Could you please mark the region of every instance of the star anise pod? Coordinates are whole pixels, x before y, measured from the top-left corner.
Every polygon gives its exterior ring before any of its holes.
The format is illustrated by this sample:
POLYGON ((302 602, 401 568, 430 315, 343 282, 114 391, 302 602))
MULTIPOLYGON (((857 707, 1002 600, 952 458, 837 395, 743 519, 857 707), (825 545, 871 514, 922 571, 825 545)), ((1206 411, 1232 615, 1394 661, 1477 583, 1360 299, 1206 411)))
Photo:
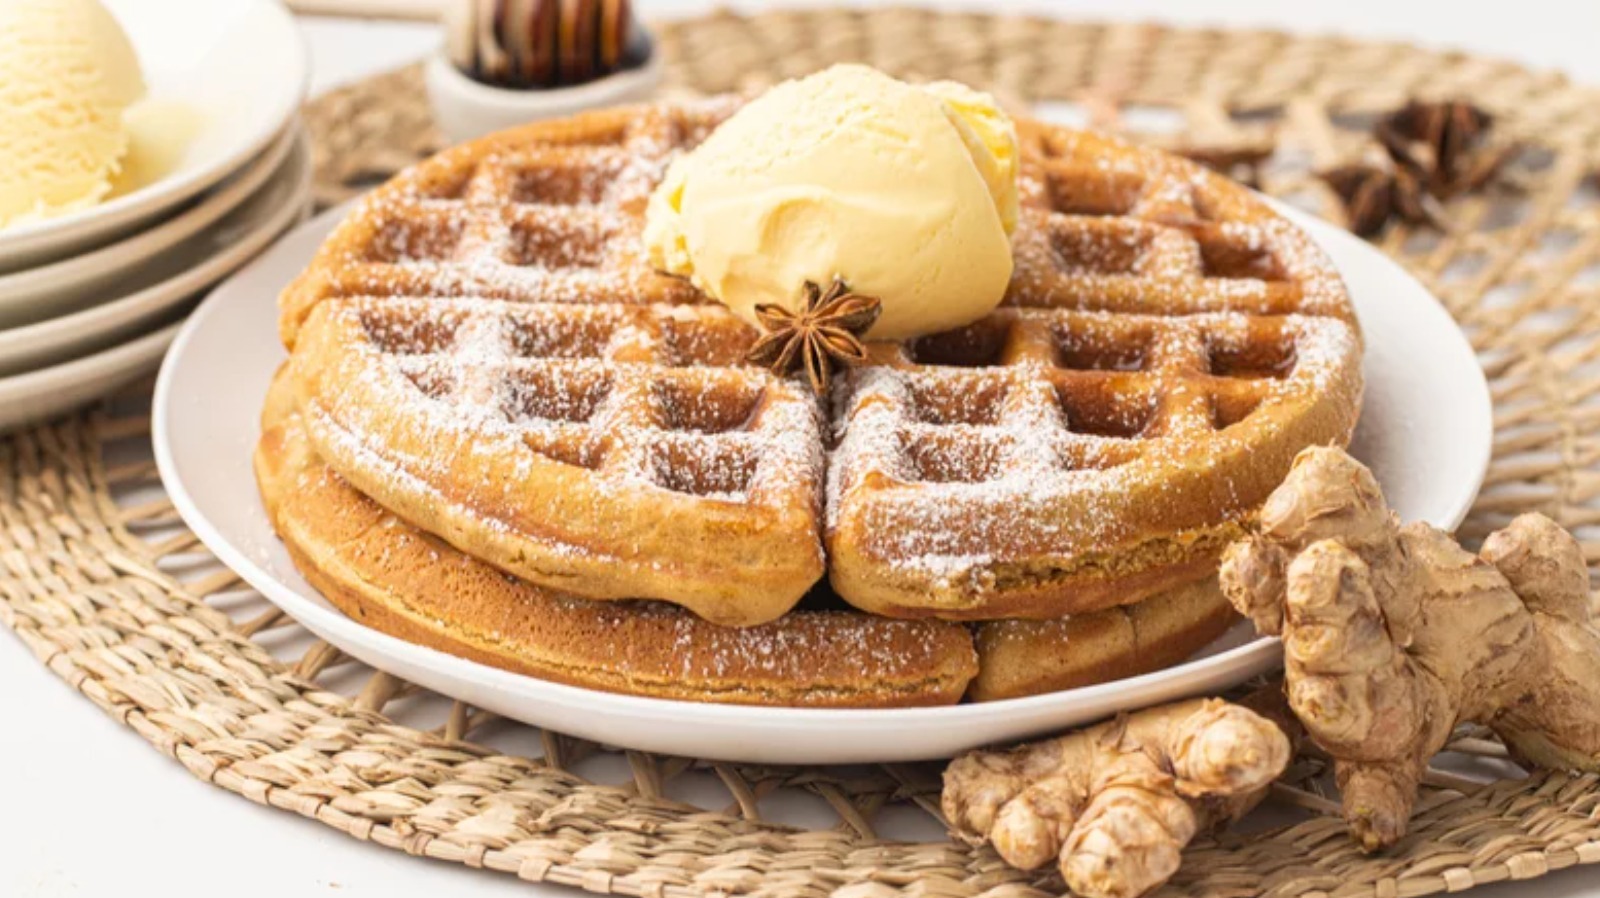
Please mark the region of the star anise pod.
POLYGON ((852 293, 842 279, 835 278, 825 293, 815 282, 805 282, 801 309, 797 312, 776 304, 762 304, 755 307, 755 314, 765 332, 746 354, 747 361, 768 367, 780 376, 798 366, 803 367, 817 396, 826 394, 835 365, 858 365, 866 360, 866 350, 860 339, 882 313, 879 298, 852 293))
POLYGON ((1382 233, 1393 220, 1444 228, 1445 224, 1443 213, 1437 200, 1426 191, 1414 174, 1402 167, 1357 163, 1322 171, 1317 174, 1339 197, 1345 209, 1348 228, 1360 237, 1372 237, 1382 233))
POLYGON ((1517 148, 1511 145, 1490 148, 1485 140, 1494 118, 1478 107, 1462 101, 1432 102, 1412 101, 1400 109, 1381 118, 1374 127, 1374 135, 1398 167, 1411 173, 1429 194, 1442 200, 1480 189, 1495 178, 1517 148))

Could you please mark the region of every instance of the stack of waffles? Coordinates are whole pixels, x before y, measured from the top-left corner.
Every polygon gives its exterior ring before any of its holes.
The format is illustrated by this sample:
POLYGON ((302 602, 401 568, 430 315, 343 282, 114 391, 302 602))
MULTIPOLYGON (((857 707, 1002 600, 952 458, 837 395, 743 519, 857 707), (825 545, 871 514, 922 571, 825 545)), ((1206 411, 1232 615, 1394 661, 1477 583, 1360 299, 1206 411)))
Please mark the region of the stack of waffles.
POLYGON ((759 332, 681 280, 651 270, 641 240, 647 198, 667 167, 737 107, 722 102, 609 111, 523 128, 442 153, 375 191, 344 222, 282 299, 281 335, 291 354, 267 401, 256 472, 276 527, 307 579, 347 614, 391 634, 478 661, 566 684, 673 699, 808 706, 899 706, 994 700, 1070 688, 1173 665, 1213 641, 1233 624, 1214 579, 1220 551, 1243 532, 1302 447, 1347 442, 1359 408, 1361 339, 1340 277, 1299 230, 1242 187, 1185 161, 1095 135, 1020 121, 1023 216, 1013 240, 1016 271, 1001 309, 959 331, 868 347, 870 358, 818 399, 801 377, 777 375, 743 361, 759 332))

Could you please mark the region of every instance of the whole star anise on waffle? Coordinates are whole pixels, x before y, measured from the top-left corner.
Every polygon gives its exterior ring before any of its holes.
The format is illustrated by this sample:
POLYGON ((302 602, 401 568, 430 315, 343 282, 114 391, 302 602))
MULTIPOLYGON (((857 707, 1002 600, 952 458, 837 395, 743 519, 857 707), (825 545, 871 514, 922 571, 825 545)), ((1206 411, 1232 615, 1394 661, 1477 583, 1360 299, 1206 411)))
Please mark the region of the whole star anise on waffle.
POLYGON ((803 365, 814 392, 820 396, 826 393, 835 365, 860 365, 867 357, 861 337, 881 315, 881 302, 878 298, 852 293, 842 279, 836 277, 825 293, 816 282, 805 282, 801 309, 796 312, 778 304, 760 304, 755 307, 755 314, 765 332, 746 354, 747 361, 768 367, 779 375, 803 365))
POLYGON ((1233 178, 1254 189, 1261 189, 1261 176, 1263 165, 1275 154, 1276 146, 1271 141, 1248 141, 1242 140, 1235 143, 1182 143, 1172 146, 1170 150, 1219 173, 1233 178))

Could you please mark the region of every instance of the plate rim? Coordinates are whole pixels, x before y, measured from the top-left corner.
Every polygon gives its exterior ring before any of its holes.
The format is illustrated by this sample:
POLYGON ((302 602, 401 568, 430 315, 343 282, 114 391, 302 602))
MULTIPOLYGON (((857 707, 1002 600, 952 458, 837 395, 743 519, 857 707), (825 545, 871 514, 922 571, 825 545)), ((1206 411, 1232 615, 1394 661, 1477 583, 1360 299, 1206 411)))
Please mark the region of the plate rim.
MULTIPOLYGON (((296 117, 277 133, 268 147, 222 181, 215 192, 200 197, 194 205, 148 229, 134 233, 80 255, 6 272, 0 273, 0 323, 19 306, 42 300, 47 308, 60 301, 62 292, 81 289, 86 285, 116 278, 128 270, 148 263, 161 254, 176 249, 250 200, 257 192, 279 174, 305 131, 296 117)), ((51 316, 0 326, 0 334, 65 316, 51 316)))
MULTIPOLYGON (((268 211, 252 230, 225 247, 186 266, 169 277, 140 289, 68 314, 0 330, 0 372, 13 365, 7 353, 15 352, 35 358, 22 366, 50 367, 71 360, 73 340, 92 330, 91 345, 108 332, 156 314, 218 284, 294 227, 296 216, 302 213, 312 192, 313 170, 309 137, 296 125, 286 144, 288 152, 247 196, 210 222, 215 225, 254 200, 261 192, 271 189, 276 178, 295 178, 284 203, 268 211), (50 359, 59 353, 68 353, 67 358, 50 359)), ((11 376, 28 373, 27 369, 13 372, 11 376)))
MULTIPOLYGON (((308 92, 310 81, 310 53, 308 40, 284 6, 271 0, 248 0, 247 15, 265 15, 277 18, 291 39, 285 43, 289 54, 281 56, 290 85, 280 98, 279 105, 257 117, 264 125, 209 165, 181 175, 165 177, 130 192, 82 210, 0 230, 0 270, 19 260, 46 254, 58 246, 91 242, 128 224, 169 209, 211 187, 242 167, 241 163, 261 153, 297 113, 308 92)), ((43 265, 60 259, 39 259, 43 265)))
POLYGON ((1468 337, 1440 298, 1400 262, 1354 234, 1305 210, 1293 206, 1282 200, 1253 191, 1251 192, 1307 233, 1325 255, 1324 241, 1329 240, 1363 252, 1371 252, 1375 258, 1392 267, 1394 274, 1407 280, 1431 300, 1428 314, 1448 326, 1459 338, 1459 344, 1471 356, 1472 385, 1480 400, 1472 409, 1484 411, 1480 423, 1482 439, 1474 445, 1477 451, 1470 465, 1475 477, 1472 488, 1461 493, 1441 521, 1428 522, 1453 533, 1469 514, 1486 480, 1493 459, 1494 431, 1494 401, 1488 378, 1468 337))
MULTIPOLYGON (((807 729, 828 725, 860 726, 869 718, 877 728, 979 725, 1005 722, 1064 701, 1087 704, 1121 693, 1134 693, 1174 674, 1194 681, 1229 670, 1259 672, 1277 664, 1279 639, 1262 637, 1206 657, 1145 674, 1076 689, 990 702, 909 708, 815 708, 704 703, 607 692, 543 680, 486 665, 390 636, 320 604, 280 579, 228 539, 199 508, 175 463, 169 422, 173 404, 175 364, 207 318, 205 303, 176 336, 158 376, 153 407, 152 441, 158 469, 176 509, 199 539, 225 563, 273 604, 324 638, 331 634, 384 653, 391 646, 428 662, 435 670, 439 664, 456 666, 484 690, 526 695, 531 687, 540 703, 594 713, 599 702, 606 713, 642 722, 672 721, 682 726, 686 714, 708 723, 734 723, 765 729, 807 729)), ((1407 278, 1430 300, 1434 311, 1467 352, 1480 385, 1478 408, 1492 412, 1492 401, 1481 367, 1457 324, 1432 293, 1396 261, 1371 246, 1310 215, 1292 209, 1296 224, 1306 228, 1319 244, 1324 234, 1336 234, 1389 268, 1391 276, 1407 278)), ((1454 528, 1464 516, 1482 482, 1481 473, 1454 503, 1454 520, 1433 522, 1454 528)), ((291 233, 324 225, 347 213, 354 200, 327 210, 291 233)), ((1492 450, 1492 417, 1481 445, 1485 470, 1492 450)), ((255 261, 221 283, 213 295, 236 277, 246 276, 255 261)), ((461 674, 447 673, 453 679, 465 679, 461 674)))
MULTIPOLYGON (((141 364, 147 352, 161 358, 187 322, 174 322, 103 350, 32 371, 0 378, 0 404, 18 401, 18 392, 25 398, 46 390, 67 388, 85 375, 88 371, 125 362, 130 365, 141 364)), ((37 415, 24 420, 38 420, 37 415)))

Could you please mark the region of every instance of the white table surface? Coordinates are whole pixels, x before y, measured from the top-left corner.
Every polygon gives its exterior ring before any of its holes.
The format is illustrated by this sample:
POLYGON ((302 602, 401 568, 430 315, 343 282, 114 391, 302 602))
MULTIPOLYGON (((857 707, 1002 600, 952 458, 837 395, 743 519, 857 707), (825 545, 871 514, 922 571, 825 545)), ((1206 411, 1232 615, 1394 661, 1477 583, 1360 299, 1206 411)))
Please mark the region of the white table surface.
MULTIPOLYGON (((0 762, 9 780, 0 821, 0 898, 47 898, 157 895, 176 898, 336 895, 350 898, 454 895, 564 898, 581 893, 415 858, 358 842, 319 824, 258 806, 197 781, 130 731, 118 726, 48 672, 15 639, 0 634, 0 682, 6 685, 0 711, 0 762)), ((1522 0, 1512 3, 1369 0, 1291 4, 1275 0, 1213 0, 1173 4, 1152 0, 966 3, 966 7, 1031 9, 1096 18, 1155 19, 1188 23, 1263 26, 1397 38, 1505 56, 1539 67, 1563 69, 1581 80, 1600 83, 1600 54, 1593 49, 1600 30, 1600 4, 1585 0, 1522 0)), ((407 61, 425 52, 436 39, 431 27, 309 18, 304 25, 314 59, 314 90, 321 90, 407 61)), ((1472 892, 1484 898, 1600 896, 1600 869, 1579 869, 1524 884, 1505 884, 1472 892)), ((694 0, 640 0, 647 15, 674 15, 708 9, 711 4, 694 0)))

